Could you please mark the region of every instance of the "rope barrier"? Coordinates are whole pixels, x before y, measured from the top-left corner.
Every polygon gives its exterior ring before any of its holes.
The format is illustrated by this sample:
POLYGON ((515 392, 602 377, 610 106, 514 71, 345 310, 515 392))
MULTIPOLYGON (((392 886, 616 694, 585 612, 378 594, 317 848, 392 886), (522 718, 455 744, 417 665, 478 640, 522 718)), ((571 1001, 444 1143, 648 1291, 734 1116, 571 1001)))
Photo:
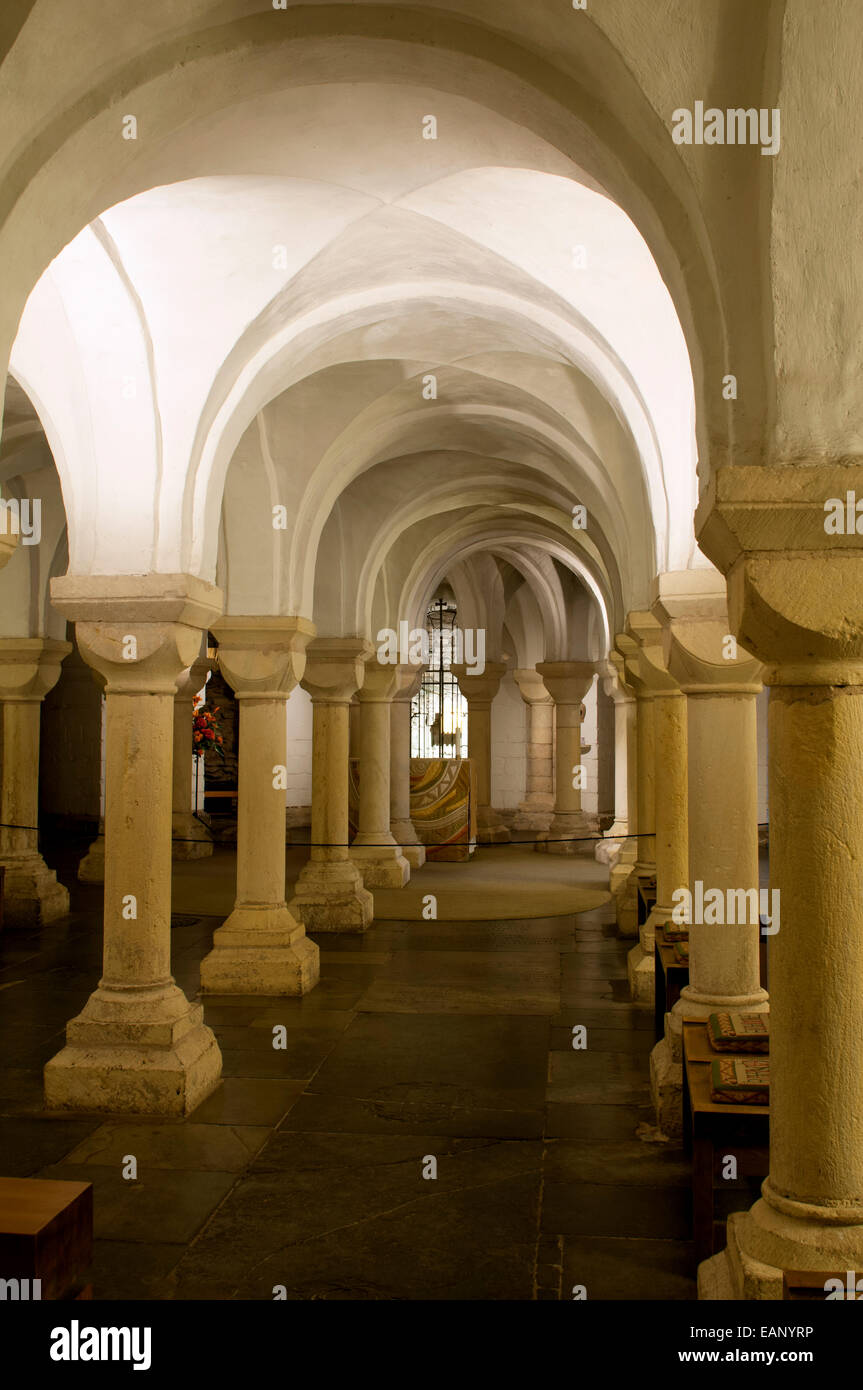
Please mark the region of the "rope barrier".
MULTIPOLYGON (((516 847, 528 844, 577 843, 635 840, 652 837, 656 831, 633 832, 622 835, 607 836, 599 834, 583 836, 528 838, 494 843, 494 848, 516 847)), ((301 841, 291 847, 302 848, 353 848, 353 842, 323 842, 301 841)), ((0 822, 0 829, 32 831, 39 832, 40 826, 24 826, 0 822)), ((399 848, 430 848, 426 843, 416 840, 399 842, 399 848)), ((390 841, 371 844, 364 844, 361 848, 392 848, 394 844, 390 841)), ((192 837, 171 835, 173 841, 183 843, 201 843, 192 837)), ((212 828, 195 812, 190 812, 207 829, 212 828)), ((769 822, 758 822, 758 829, 769 829, 769 822)), ((483 847, 488 848, 488 844, 477 842, 483 847)))

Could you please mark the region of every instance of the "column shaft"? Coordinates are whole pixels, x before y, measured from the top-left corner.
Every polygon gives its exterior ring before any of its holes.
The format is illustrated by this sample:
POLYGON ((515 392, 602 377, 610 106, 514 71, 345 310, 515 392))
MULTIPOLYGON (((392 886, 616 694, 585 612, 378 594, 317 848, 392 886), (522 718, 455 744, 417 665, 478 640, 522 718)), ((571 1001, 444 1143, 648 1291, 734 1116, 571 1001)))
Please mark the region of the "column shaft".
POLYGON ((203 991, 228 994, 305 995, 319 979, 319 951, 286 904, 286 701, 305 665, 305 646, 314 633, 313 625, 300 617, 227 617, 213 626, 219 645, 219 669, 236 693, 239 710, 238 821, 237 840, 237 893, 233 912, 214 934, 213 949, 200 965, 203 991))
POLYGON ((5 924, 11 928, 30 928, 44 925, 69 913, 69 893, 45 863, 38 848, 40 729, 41 701, 58 680, 63 658, 71 649, 71 644, 51 639, 31 638, 0 638, 0 724, 2 728, 2 768, 0 772, 0 862, 5 866, 4 909, 5 924))
POLYGON ((351 854, 361 871, 364 884, 371 887, 402 887, 410 878, 410 866, 390 831, 390 702, 399 682, 398 668, 369 663, 366 668, 363 687, 359 693, 361 715, 360 736, 359 796, 360 802, 358 832, 353 842, 351 854))
POLYGON ((313 697, 313 722, 312 844, 309 861, 299 875, 290 909, 311 931, 364 932, 372 919, 373 900, 348 849, 349 815, 349 708, 351 699, 364 680, 364 664, 372 656, 372 645, 360 638, 318 638, 309 646, 303 686, 313 697))
POLYGON ((401 846, 402 852, 412 869, 421 867, 426 857, 425 847, 421 844, 410 814, 411 704, 411 686, 416 683, 416 671, 409 669, 402 679, 410 679, 408 690, 397 693, 390 706, 390 831, 396 843, 401 846))

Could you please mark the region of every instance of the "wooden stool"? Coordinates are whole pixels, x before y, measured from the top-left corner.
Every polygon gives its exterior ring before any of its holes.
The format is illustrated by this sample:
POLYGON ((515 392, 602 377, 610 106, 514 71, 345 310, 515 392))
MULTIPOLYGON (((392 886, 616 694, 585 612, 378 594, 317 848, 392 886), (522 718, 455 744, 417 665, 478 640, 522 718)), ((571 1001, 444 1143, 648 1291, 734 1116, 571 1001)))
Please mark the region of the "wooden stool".
POLYGON ((703 1020, 683 1020, 683 1027, 683 1102, 684 1142, 693 1159, 693 1233, 697 1264, 708 1258, 725 1244, 725 1222, 714 1220, 714 1193, 724 1157, 732 1153, 737 1161, 738 1177, 766 1177, 769 1170, 769 1106, 724 1104, 711 1101, 711 1063, 720 1056, 735 1056, 726 1052, 719 1054, 711 1047, 707 1037, 707 1023, 703 1020))
POLYGON ((82 1287, 84 1274, 92 1259, 93 1231, 93 1189, 90 1183, 33 1179, 0 1178, 0 1279, 7 1282, 0 1286, 0 1297, 58 1299, 90 1296, 88 1288, 82 1287), (41 1280, 41 1289, 33 1290, 32 1280, 41 1280), (13 1295, 9 1281, 15 1281, 13 1295))

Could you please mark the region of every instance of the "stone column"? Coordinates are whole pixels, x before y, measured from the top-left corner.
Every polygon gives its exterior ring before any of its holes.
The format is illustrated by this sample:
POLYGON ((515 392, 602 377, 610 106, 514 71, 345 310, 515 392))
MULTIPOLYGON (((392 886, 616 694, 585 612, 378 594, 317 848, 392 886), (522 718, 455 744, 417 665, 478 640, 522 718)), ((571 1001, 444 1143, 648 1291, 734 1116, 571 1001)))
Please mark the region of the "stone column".
POLYGON ((647 920, 640 928, 639 943, 628 956, 628 972, 632 996, 636 1000, 649 1000, 653 998, 655 925, 670 919, 674 905, 673 894, 688 878, 687 807, 688 799, 686 705, 685 698, 668 670, 667 657, 668 638, 663 635, 663 625, 653 613, 633 613, 628 620, 628 632, 637 645, 637 656, 626 664, 626 670, 640 700, 652 706, 653 779, 656 868, 656 902, 647 920))
POLYGON ((554 775, 553 752, 554 702, 537 670, 532 667, 514 670, 513 675, 527 709, 526 794, 512 823, 515 830, 529 832, 530 839, 541 840, 547 836, 554 814, 554 775))
POLYGON ((635 864, 638 856, 638 842, 636 834, 637 762, 636 701, 634 691, 625 681, 624 662, 618 652, 612 652, 603 685, 614 702, 615 732, 615 820, 596 850, 596 859, 609 865, 609 885, 614 900, 618 935, 629 937, 638 936, 635 864))
POLYGON ((651 1086, 660 1128, 671 1137, 682 1132, 682 1020, 724 1010, 750 1012, 766 1010, 767 996, 760 983, 756 697, 761 688, 761 665, 747 653, 731 649, 723 577, 702 571, 696 577, 704 588, 700 594, 675 594, 661 598, 670 626, 669 669, 686 697, 688 757, 689 855, 687 880, 677 887, 688 887, 693 895, 719 889, 725 906, 721 912, 712 907, 708 923, 690 922, 689 983, 666 1020, 665 1035, 651 1055, 651 1086))
POLYGON ((286 703, 305 666, 305 647, 314 635, 314 625, 301 617, 253 616, 225 616, 211 628, 219 643, 219 669, 237 695, 239 710, 239 754, 236 904, 231 914, 214 934, 212 950, 201 963, 201 987, 204 992, 231 994, 302 995, 309 992, 319 980, 319 951, 288 908, 285 895, 286 787, 285 778, 287 751, 286 703))
POLYGON ((4 917, 9 928, 42 926, 69 913, 69 893, 44 862, 38 847, 40 717, 42 700, 58 681, 63 658, 73 649, 68 642, 44 638, 11 638, 0 639, 0 718, 2 722, 2 770, 0 774, 0 862, 5 868, 4 917))
POLYGON ((106 679, 106 835, 103 975, 81 1013, 67 1025, 67 1046, 44 1067, 46 1105, 57 1109, 185 1115, 219 1084, 222 1057, 199 1004, 191 1004, 170 976, 171 838, 173 714, 176 680, 198 655, 202 630, 207 630, 221 609, 221 591, 191 575, 67 576, 52 581, 52 604, 77 624, 76 637, 82 654, 106 679))
POLYGON ((18 545, 19 537, 18 533, 8 529, 8 526, 0 527, 0 570, 2 570, 13 556, 18 545))
POLYGON ((313 763, 311 857, 298 878, 290 910, 312 932, 364 932, 372 920, 373 897, 365 888, 358 867, 350 857, 348 843, 348 788, 349 710, 352 697, 362 684, 364 664, 374 653, 370 642, 354 638, 316 638, 308 647, 303 685, 313 700, 313 763))
POLYGON ((365 887, 402 887, 410 879, 410 864, 390 831, 390 714, 391 702, 400 684, 399 668, 394 665, 382 665, 372 658, 365 666, 362 686, 358 692, 360 707, 359 818, 357 833, 351 848, 351 856, 359 867, 365 887))
POLYGON ((728 1218, 728 1248, 699 1267, 699 1296, 705 1298, 781 1299, 782 1270, 863 1271, 863 1071, 859 1061, 863 1032, 863 702, 863 542, 854 527, 844 529, 846 494, 863 498, 863 464, 807 465, 728 466, 717 471, 695 518, 701 547, 726 574, 731 629, 742 645, 765 663, 764 683, 769 686, 770 884, 775 933, 770 939, 770 1173, 752 1210, 728 1218), (843 517, 843 530, 827 535, 824 513, 834 498, 843 517))
POLYGON ((605 839, 612 842, 623 842, 630 834, 630 788, 634 790, 636 781, 633 755, 636 749, 636 701, 633 692, 621 681, 620 674, 613 663, 609 663, 609 669, 603 680, 603 688, 606 695, 610 697, 614 706, 614 821, 605 834, 605 839))
POLYGON ((504 662, 486 662, 483 673, 477 675, 470 666, 452 664, 451 669, 468 704, 468 754, 475 767, 477 791, 477 838, 479 843, 509 843, 510 834, 501 817, 491 806, 491 705, 507 668, 504 662))
POLYGON ((582 761, 581 731, 583 714, 582 702, 592 683, 596 668, 592 662, 545 662, 538 664, 536 669, 554 701, 556 734, 555 801, 554 815, 549 828, 547 841, 541 846, 551 853, 593 853, 592 837, 596 834, 597 822, 582 810, 581 793, 575 774, 582 761))
POLYGON ((349 707, 349 759, 359 759, 361 747, 361 711, 358 697, 354 694, 349 707))
POLYGON ((636 701, 636 762, 635 795, 632 803, 635 807, 635 826, 637 838, 637 856, 634 873, 639 877, 654 878, 656 871, 655 842, 655 752, 653 704, 646 685, 639 677, 639 646, 628 633, 621 633, 615 639, 617 651, 623 662, 622 670, 625 681, 634 693, 636 701))
POLYGON ((194 815, 190 808, 190 789, 193 766, 193 706, 195 697, 204 685, 211 669, 211 663, 204 651, 186 672, 182 672, 178 680, 174 706, 174 733, 172 791, 172 855, 175 860, 186 861, 211 856, 213 852, 212 838, 205 824, 194 815))
POLYGON ((401 664, 397 669, 399 673, 398 685, 390 706, 390 832, 412 868, 419 868, 425 863, 426 855, 425 846, 419 842, 419 837, 410 815, 411 702, 422 680, 423 669, 401 664))
MULTIPOLYGON (((83 882, 104 883, 105 852, 104 784, 103 777, 102 758, 103 748, 102 732, 100 736, 100 813, 96 837, 78 864, 77 875, 78 880, 83 882)), ((90 673, 103 698, 105 691, 105 681, 100 672, 91 667, 90 673)), ((104 720, 104 705, 101 713, 104 720)))

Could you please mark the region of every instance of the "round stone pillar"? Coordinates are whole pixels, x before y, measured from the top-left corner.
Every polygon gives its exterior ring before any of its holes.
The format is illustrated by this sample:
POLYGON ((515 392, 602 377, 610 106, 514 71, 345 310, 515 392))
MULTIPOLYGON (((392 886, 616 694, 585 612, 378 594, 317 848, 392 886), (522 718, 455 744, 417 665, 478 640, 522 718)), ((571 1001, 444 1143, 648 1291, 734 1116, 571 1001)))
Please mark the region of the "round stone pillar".
POLYGON ((863 711, 863 542, 854 529, 834 535, 825 529, 825 501, 863 495, 863 464, 806 464, 795 460, 795 465, 729 466, 716 471, 695 520, 702 548, 726 573, 732 633, 765 664, 764 682, 770 687, 768 738, 770 806, 770 882, 773 934, 770 939, 770 1173, 752 1210, 729 1217, 727 1248, 698 1268, 700 1298, 781 1299, 783 1270, 863 1272, 863 1069, 859 1063, 863 1028, 863 711))
POLYGON ((53 605, 76 623, 76 640, 86 661, 102 672, 106 682, 106 764, 104 938, 102 979, 81 1013, 67 1025, 67 1046, 44 1067, 46 1105, 58 1109, 188 1115, 218 1084, 222 1057, 199 1004, 191 1004, 170 976, 171 840, 173 713, 177 679, 198 655, 202 635, 220 611, 221 593, 211 585, 186 574, 101 577, 66 576, 52 581, 53 605))
POLYGON ((482 674, 477 674, 471 666, 452 664, 451 669, 468 704, 468 755, 474 766, 477 790, 477 839, 479 843, 504 843, 510 841, 510 833, 499 814, 491 807, 491 706, 507 668, 505 663, 486 662, 482 674))
POLYGON ((760 985, 760 962, 756 697, 761 688, 761 665, 747 653, 730 651, 724 580, 716 577, 721 589, 713 605, 705 595, 690 600, 697 613, 716 605, 723 617, 684 619, 687 604, 681 596, 671 604, 669 667, 686 698, 689 776, 689 853, 687 878, 676 887, 688 888, 696 905, 711 893, 709 920, 700 922, 692 912, 689 928, 689 982, 666 1020, 665 1035, 651 1054, 651 1088, 661 1130, 672 1137, 682 1133, 682 1020, 691 1017, 706 1018, 715 1011, 755 1012, 767 1009, 767 995, 760 985), (724 904, 720 912, 715 905, 717 890, 724 904))
POLYGON ((527 710, 526 769, 526 795, 513 822, 513 829, 527 834, 517 836, 521 840, 538 841, 546 839, 554 814, 554 767, 553 754, 554 732, 554 702, 538 670, 530 667, 514 670, 513 675, 527 710))
POLYGON ((175 860, 186 861, 211 856, 213 852, 213 840, 205 824, 192 812, 190 790, 193 767, 193 720, 194 698, 206 683, 212 665, 205 652, 178 679, 174 705, 174 734, 172 792, 172 855, 175 860))
POLYGON ((5 866, 4 921, 8 928, 28 928, 44 925, 69 913, 69 893, 45 863, 38 849, 39 769, 41 701, 58 680, 63 658, 73 649, 68 642, 42 638, 0 638, 0 720, 2 724, 2 759, 0 763, 0 865, 5 866))
POLYGON ((350 857, 348 844, 349 710, 352 697, 362 684, 364 663, 372 656, 374 650, 370 642, 354 638, 316 638, 307 649, 305 674, 301 683, 313 700, 312 822, 310 859, 299 875, 290 909, 307 928, 315 932, 364 932, 373 918, 373 897, 365 887, 358 867, 350 857))
POLYGON ((655 834, 655 760, 654 715, 652 696, 646 684, 640 677, 639 645, 627 632, 616 637, 617 650, 623 659, 623 674, 636 699, 636 785, 634 801, 637 842, 636 876, 640 878, 654 878, 656 873, 655 834))
POLYGON ((351 856, 360 869, 364 885, 371 887, 403 887, 410 878, 410 865, 390 831, 390 705, 400 683, 399 668, 394 665, 382 665, 373 659, 365 664, 362 688, 358 692, 360 711, 359 810, 358 830, 351 847, 351 856))
POLYGON ((399 675, 397 688, 390 705, 390 832, 412 868, 419 868, 425 863, 426 855, 425 846, 419 842, 419 837, 410 815, 411 704, 422 680, 422 668, 402 664, 397 668, 399 675))
POLYGON ((287 699, 304 669, 306 645, 314 635, 314 625, 301 617, 227 617, 214 624, 212 630, 219 643, 219 669, 238 697, 239 717, 238 822, 237 835, 237 895, 233 911, 213 936, 213 949, 201 963, 201 987, 204 992, 228 994, 305 995, 319 980, 319 951, 287 906, 285 894, 287 699))
POLYGON ((555 792, 554 813, 546 839, 539 847, 556 854, 593 853, 594 841, 598 828, 596 820, 584 813, 577 771, 582 767, 581 733, 583 714, 582 703, 593 681, 596 667, 592 662, 544 662, 537 665, 536 670, 554 702, 556 744, 555 749, 555 792))
MULTIPOLYGON (((646 795, 639 802, 639 844, 644 846, 641 830, 652 803, 656 885, 656 902, 648 918, 639 929, 639 943, 628 955, 628 975, 633 999, 650 1001, 654 992, 655 926, 671 917, 674 890, 688 879, 687 780, 687 739, 685 698, 668 670, 662 624, 651 612, 631 613, 626 626, 635 646, 626 660, 626 674, 636 693, 639 713, 638 744, 652 751, 652 777, 645 776, 646 795)), ((636 862, 636 874, 643 874, 648 865, 640 860, 636 862)), ((639 761, 639 780, 643 771, 639 761)))

